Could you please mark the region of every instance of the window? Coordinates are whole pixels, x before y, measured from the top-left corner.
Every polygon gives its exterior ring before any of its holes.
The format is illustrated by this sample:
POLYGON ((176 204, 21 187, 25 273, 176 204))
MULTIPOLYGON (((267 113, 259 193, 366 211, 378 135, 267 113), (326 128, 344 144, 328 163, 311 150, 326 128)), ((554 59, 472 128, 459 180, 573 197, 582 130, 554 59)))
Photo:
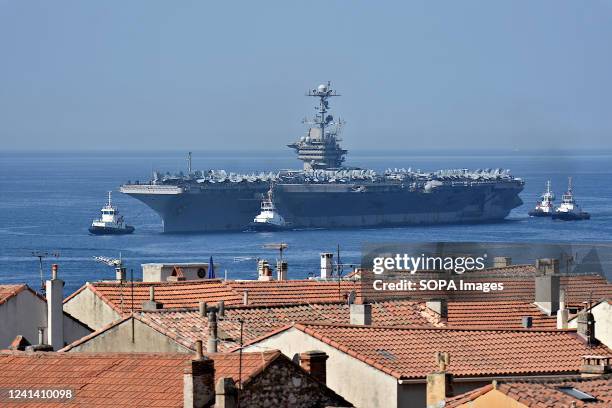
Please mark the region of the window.
POLYGON ((597 398, 591 395, 570 386, 562 386, 557 388, 560 391, 568 395, 581 401, 588 402, 596 402, 597 398))

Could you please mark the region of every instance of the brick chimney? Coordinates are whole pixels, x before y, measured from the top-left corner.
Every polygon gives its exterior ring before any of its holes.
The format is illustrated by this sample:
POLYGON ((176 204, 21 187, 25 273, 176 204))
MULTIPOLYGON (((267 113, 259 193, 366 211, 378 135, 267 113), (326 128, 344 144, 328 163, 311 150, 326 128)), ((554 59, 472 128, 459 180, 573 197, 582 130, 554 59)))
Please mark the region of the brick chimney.
POLYGON ((183 408, 202 408, 208 405, 214 400, 215 396, 214 373, 215 375, 214 361, 204 356, 202 352, 202 340, 196 341, 196 353, 193 359, 187 363, 187 366, 184 371, 183 380, 183 408))
POLYGON ((313 351, 309 351, 300 354, 300 366, 314 378, 324 384, 326 383, 326 361, 329 357, 326 353, 322 351, 315 350, 313 351))
POLYGON ((535 293, 535 304, 544 312, 550 316, 554 315, 559 309, 560 286, 559 263, 557 259, 545 258, 536 260, 535 293))
POLYGON ((581 367, 581 377, 593 377, 603 375, 612 372, 611 360, 612 358, 608 356, 586 355, 588 356, 583 356, 583 361, 581 367))
POLYGON ((435 371, 427 375, 426 394, 426 404, 427 408, 434 408, 441 407, 446 398, 453 395, 452 390, 452 375, 445 370, 450 363, 450 357, 448 353, 444 352, 437 352, 435 355, 436 362, 438 365, 438 371, 435 371))
POLYGON ((371 304, 366 303, 361 295, 357 295, 354 302, 349 305, 350 311, 350 325, 364 325, 368 326, 372 324, 372 308, 371 304))
POLYGON ((143 301, 142 309, 145 311, 153 311, 158 310, 163 308, 163 305, 155 300, 155 288, 154 286, 150 286, 149 291, 149 300, 144 302, 143 301))
POLYGON ((333 253, 320 253, 320 279, 326 279, 331 278, 333 273, 333 253))
POLYGON ((58 278, 58 265, 53 263, 51 280, 46 281, 47 316, 47 332, 48 344, 52 346, 54 351, 64 347, 63 316, 63 293, 64 281, 58 278))
POLYGON ((508 257, 498 256, 499 257, 494 257, 493 262, 493 267, 496 268, 511 266, 512 262, 512 258, 508 257))
POLYGON ((237 408, 238 406, 237 397, 238 393, 235 384, 234 380, 230 377, 221 377, 217 382, 215 389, 215 408, 237 408))

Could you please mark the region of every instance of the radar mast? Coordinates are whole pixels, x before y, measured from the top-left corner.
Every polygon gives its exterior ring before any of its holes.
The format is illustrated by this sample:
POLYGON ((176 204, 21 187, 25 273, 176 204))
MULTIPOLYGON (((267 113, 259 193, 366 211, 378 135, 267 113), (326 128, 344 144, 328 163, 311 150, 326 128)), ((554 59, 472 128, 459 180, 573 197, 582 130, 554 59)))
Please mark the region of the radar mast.
POLYGON ((298 155, 298 159, 304 161, 304 170, 319 169, 327 169, 340 168, 345 159, 344 155, 348 152, 341 148, 338 142, 341 140, 339 134, 344 123, 341 119, 335 120, 333 116, 327 113, 330 109, 329 104, 329 98, 341 95, 331 88, 331 84, 328 80, 328 83, 319 85, 318 87, 307 92, 306 96, 318 98, 319 102, 315 109, 317 113, 311 120, 306 119, 302 122, 311 126, 308 130, 307 135, 302 137, 297 141, 287 146, 295 150, 298 155))

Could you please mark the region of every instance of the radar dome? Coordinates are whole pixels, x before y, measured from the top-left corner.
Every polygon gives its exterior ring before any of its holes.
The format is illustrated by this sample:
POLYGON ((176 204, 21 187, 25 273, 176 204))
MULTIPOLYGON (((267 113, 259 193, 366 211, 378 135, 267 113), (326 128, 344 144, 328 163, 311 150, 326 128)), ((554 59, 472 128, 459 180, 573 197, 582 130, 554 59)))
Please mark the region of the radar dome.
POLYGON ((327 90, 327 86, 323 84, 322 84, 318 86, 317 90, 320 92, 326 92, 327 90))

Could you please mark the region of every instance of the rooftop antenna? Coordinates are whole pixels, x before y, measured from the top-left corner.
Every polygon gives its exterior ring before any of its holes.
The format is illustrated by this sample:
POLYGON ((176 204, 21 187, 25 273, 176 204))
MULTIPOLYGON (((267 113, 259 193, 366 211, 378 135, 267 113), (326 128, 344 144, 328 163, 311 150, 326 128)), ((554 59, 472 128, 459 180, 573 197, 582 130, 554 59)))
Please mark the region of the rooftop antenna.
POLYGON ((263 247, 265 249, 275 249, 279 250, 280 263, 281 262, 283 261, 283 251, 288 248, 288 244, 283 242, 279 243, 274 243, 264 244, 263 247))
POLYGON ((50 252, 37 250, 31 252, 32 256, 38 258, 39 262, 40 284, 40 289, 41 293, 45 294, 45 287, 43 270, 43 266, 42 262, 45 257, 51 256, 57 258, 60 256, 59 252, 50 252))

